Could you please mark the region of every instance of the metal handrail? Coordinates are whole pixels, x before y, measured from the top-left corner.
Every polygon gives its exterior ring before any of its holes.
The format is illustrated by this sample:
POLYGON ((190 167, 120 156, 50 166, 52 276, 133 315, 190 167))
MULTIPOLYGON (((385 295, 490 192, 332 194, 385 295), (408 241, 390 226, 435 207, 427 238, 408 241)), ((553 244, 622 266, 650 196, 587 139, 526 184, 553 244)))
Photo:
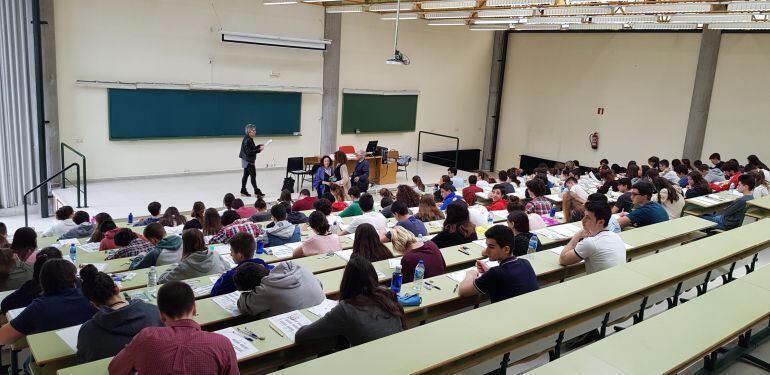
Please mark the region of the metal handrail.
MULTIPOLYGON (((421 160, 420 145, 421 147, 421 137, 422 133, 425 133, 431 135, 437 136, 454 139, 456 140, 456 146, 454 164, 455 169, 458 163, 459 155, 459 138, 457 137, 436 133, 425 131, 418 131, 418 138, 417 161, 421 160)), ((435 157, 439 159, 450 160, 452 159, 448 159, 437 157, 435 157)))
MULTIPOLYGON (((65 165, 64 154, 64 149, 65 147, 74 153, 80 156, 82 160, 83 170, 82 169, 83 175, 82 179, 83 183, 83 191, 82 189, 84 203, 83 207, 88 207, 87 192, 87 171, 86 156, 67 144, 61 141, 60 150, 61 167, 63 170, 65 165)), ((66 176, 62 173, 62 179, 61 183, 62 189, 66 188, 66 176)))
MULTIPOLYGON (((25 221, 25 226, 28 226, 28 217, 27 196, 36 190, 45 185, 55 178, 64 173, 72 167, 76 167, 77 179, 77 208, 81 208, 81 200, 80 193, 81 195, 80 184, 80 165, 77 163, 73 163, 68 166, 39 184, 27 192, 23 196, 24 211, 25 221)), ((48 204, 46 197, 42 197, 40 204, 48 204)))

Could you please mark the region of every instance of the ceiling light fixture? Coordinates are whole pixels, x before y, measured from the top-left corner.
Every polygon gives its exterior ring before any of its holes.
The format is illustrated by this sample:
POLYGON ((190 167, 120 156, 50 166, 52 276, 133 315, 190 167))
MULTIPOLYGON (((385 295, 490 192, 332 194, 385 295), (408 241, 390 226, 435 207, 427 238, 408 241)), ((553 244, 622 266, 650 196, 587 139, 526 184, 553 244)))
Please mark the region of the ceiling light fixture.
POLYGON ((467 11, 461 11, 459 12, 433 12, 424 14, 425 19, 460 19, 469 18, 473 12, 467 11))
POLYGON ((420 8, 424 10, 449 9, 473 8, 478 5, 478 1, 431 1, 429 2, 424 2, 420 4, 420 8))
POLYGON ((364 6, 360 5, 349 5, 345 6, 330 6, 326 7, 326 13, 332 14, 343 13, 359 13, 364 11, 364 6))

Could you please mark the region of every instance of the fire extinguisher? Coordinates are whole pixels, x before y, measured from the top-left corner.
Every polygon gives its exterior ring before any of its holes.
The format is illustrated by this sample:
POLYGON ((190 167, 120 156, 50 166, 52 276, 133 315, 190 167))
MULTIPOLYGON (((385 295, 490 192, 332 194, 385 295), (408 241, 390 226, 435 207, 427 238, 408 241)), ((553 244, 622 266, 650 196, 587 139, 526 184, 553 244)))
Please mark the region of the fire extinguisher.
POLYGON ((592 149, 598 149, 599 141, 599 133, 597 132, 595 132, 589 135, 589 139, 590 145, 592 149))

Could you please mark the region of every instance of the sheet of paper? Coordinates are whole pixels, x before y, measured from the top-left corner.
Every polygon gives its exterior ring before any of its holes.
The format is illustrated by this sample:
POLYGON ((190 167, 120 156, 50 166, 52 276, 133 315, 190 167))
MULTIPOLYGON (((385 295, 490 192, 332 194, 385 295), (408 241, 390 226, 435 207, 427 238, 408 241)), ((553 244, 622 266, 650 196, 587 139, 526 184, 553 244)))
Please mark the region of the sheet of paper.
POLYGON ((196 287, 192 289, 194 293, 195 296, 199 296, 210 295, 213 287, 213 283, 212 285, 207 285, 196 287))
POLYGON ((457 271, 445 274, 448 277, 458 283, 462 282, 465 278, 466 272, 465 270, 459 270, 461 271, 457 271))
POLYGON ((61 246, 68 246, 72 244, 79 245, 80 245, 80 243, 79 239, 75 238, 71 239, 69 239, 59 240, 60 247, 61 246))
POLYGON ((437 235, 435 234, 430 234, 432 235, 423 236, 423 239, 424 241, 431 240, 437 235))
POLYGON ((76 325, 78 326, 74 326, 62 329, 56 331, 56 333, 73 351, 77 351, 77 345, 78 335, 81 325, 76 325))
POLYGON ((490 211, 494 214, 493 215, 499 218, 502 218, 507 219, 508 213, 508 211, 506 210, 498 210, 494 211, 490 211))
POLYGON ((211 276, 210 279, 212 284, 214 284, 218 281, 219 277, 220 276, 211 276))
POLYGON ((79 246, 80 249, 86 252, 90 253, 94 252, 99 251, 100 243, 98 242, 90 242, 92 243, 87 243, 79 246))
POLYGON ((302 242, 296 242, 292 243, 288 243, 283 246, 285 246, 291 249, 291 250, 295 250, 301 246, 302 246, 302 242))
POLYGON ((228 312, 233 316, 237 316, 240 315, 237 306, 237 302, 241 294, 240 290, 223 295, 217 296, 212 298, 213 301, 223 309, 228 312))
POLYGON ((349 250, 343 250, 335 252, 335 254, 347 262, 348 261, 350 260, 350 256, 352 255, 353 251, 352 249, 347 249, 349 250))
POLYGON ((273 139, 270 139, 264 143, 263 146, 266 147, 272 143, 273 141, 273 139))
POLYGON ((409 209, 413 215, 417 213, 419 211, 419 207, 409 207, 409 209))
POLYGON ((228 338, 230 341, 234 349, 238 360, 251 356, 257 353, 258 349, 233 328, 226 328, 215 332, 228 338))
POLYGON ((230 245, 228 244, 217 244, 215 245, 209 245, 209 250, 213 252, 215 252, 221 255, 229 255, 231 251, 230 250, 230 245))
POLYGON ((375 269, 378 279, 379 280, 385 279, 388 276, 386 275, 380 271, 375 269))
POLYGON ((311 324, 311 321, 299 311, 293 311, 285 314, 278 315, 268 318, 268 321, 286 337, 293 342, 297 331, 303 326, 311 324))
POLYGON ((237 264, 229 253, 227 254, 220 254, 221 258, 228 264, 230 268, 233 268, 237 266, 237 264))
POLYGON ((560 255, 564 248, 564 246, 561 246, 557 247, 549 249, 548 250, 558 255, 560 255))
POLYGON ((14 319, 17 317, 24 311, 25 307, 21 308, 19 308, 10 310, 7 312, 8 318, 9 316, 9 321, 14 319))
POLYGON ((392 258, 388 259, 389 268, 394 269, 399 265, 401 264, 401 261, 402 257, 397 257, 399 258, 392 258))
POLYGON ((319 318, 324 316, 334 307, 339 303, 335 300, 326 299, 318 305, 308 308, 308 311, 319 317, 319 318))
POLYGON ((350 240, 354 240, 355 236, 355 234, 353 233, 351 233, 344 236, 345 237, 346 237, 350 239, 350 240))
POLYGON ((183 223, 182 225, 180 225, 172 227, 164 227, 164 228, 167 233, 171 233, 179 235, 181 235, 183 231, 184 225, 183 223))
POLYGON ((476 240, 472 242, 474 244, 480 247, 485 248, 487 247, 486 240, 487 239, 482 239, 480 240, 476 240))

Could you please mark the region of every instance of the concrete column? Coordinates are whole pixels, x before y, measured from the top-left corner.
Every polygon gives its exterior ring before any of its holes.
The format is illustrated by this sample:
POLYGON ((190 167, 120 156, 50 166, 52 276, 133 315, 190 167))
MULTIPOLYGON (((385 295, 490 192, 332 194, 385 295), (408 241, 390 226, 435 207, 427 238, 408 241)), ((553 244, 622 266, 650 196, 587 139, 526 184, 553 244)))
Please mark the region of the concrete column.
MULTIPOLYGON (((41 20, 45 22, 41 29, 42 44, 43 78, 44 106, 46 125, 46 146, 48 161, 48 175, 58 172, 61 168, 60 150, 59 146, 60 140, 60 136, 58 118, 58 102, 57 87, 55 33, 54 6, 54 0, 40 0, 41 20)), ((74 171, 69 178, 74 181, 74 171)), ((80 163, 79 158, 73 159, 67 158, 80 163)), ((57 178, 55 185, 59 183, 57 178)), ((72 146, 77 148, 77 144, 72 146)))
POLYGON ((488 97, 488 104, 486 120, 483 151, 482 156, 481 169, 486 170, 490 170, 494 168, 494 164, 498 134, 498 130, 500 110, 507 52, 508 38, 508 31, 495 31, 493 39, 492 58, 488 97))
POLYGON ((701 158, 707 123, 719 52, 721 41, 721 30, 704 29, 700 46, 700 50, 693 91, 682 157, 694 160, 701 158))
POLYGON ((322 108, 320 139, 320 150, 321 154, 327 154, 337 150, 337 127, 339 115, 339 103, 340 95, 339 88, 341 33, 341 14, 333 14, 325 13, 324 28, 324 38, 332 41, 324 54, 323 73, 323 85, 322 108))

